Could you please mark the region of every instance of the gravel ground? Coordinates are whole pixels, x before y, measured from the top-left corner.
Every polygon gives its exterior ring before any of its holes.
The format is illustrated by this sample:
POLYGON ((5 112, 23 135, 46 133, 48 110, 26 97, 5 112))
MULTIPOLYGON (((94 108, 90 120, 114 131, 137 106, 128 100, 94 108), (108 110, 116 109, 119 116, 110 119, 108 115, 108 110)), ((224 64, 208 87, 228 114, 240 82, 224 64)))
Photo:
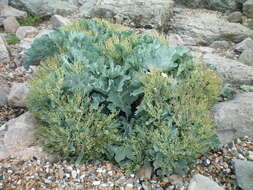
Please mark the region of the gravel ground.
POLYGON ((0 164, 1 183, 4 190, 13 190, 17 189, 26 190, 37 190, 44 189, 67 190, 88 189, 119 190, 123 189, 130 190, 138 189, 149 190, 160 190, 164 189, 169 190, 186 190, 188 186, 189 182, 193 175, 198 173, 210 177, 220 185, 221 185, 227 190, 240 190, 240 188, 236 187, 234 168, 232 164, 232 159, 235 158, 245 160, 252 160, 253 147, 253 143, 252 139, 247 137, 240 139, 236 139, 234 143, 231 143, 220 148, 213 149, 209 154, 201 157, 197 161, 197 165, 191 170, 187 176, 183 177, 173 175, 161 180, 153 176, 151 179, 146 179, 140 178, 133 174, 131 175, 127 175, 119 168, 106 161, 89 162, 79 165, 72 164, 65 161, 56 161, 50 162, 38 160, 35 156, 33 160, 19 161, 10 158, 6 160, 2 160, 0 164))

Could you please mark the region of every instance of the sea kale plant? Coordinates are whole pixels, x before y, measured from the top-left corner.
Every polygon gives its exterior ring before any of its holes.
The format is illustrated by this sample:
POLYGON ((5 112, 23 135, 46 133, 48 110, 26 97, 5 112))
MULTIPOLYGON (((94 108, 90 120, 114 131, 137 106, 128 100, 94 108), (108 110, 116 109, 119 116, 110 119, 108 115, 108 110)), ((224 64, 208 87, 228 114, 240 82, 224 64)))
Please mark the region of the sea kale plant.
POLYGON ((27 100, 27 104, 29 109, 39 121, 40 125, 38 133, 42 143, 48 150, 59 155, 64 159, 75 161, 79 163, 85 161, 105 159, 115 163, 129 172, 134 172, 143 167, 153 167, 156 174, 162 177, 172 173, 183 174, 194 162, 197 157, 206 152, 212 147, 217 145, 217 140, 211 115, 209 111, 219 95, 221 82, 215 73, 202 64, 194 62, 189 50, 183 47, 169 47, 163 37, 137 34, 132 30, 119 25, 114 25, 102 20, 82 20, 68 26, 58 29, 51 33, 35 40, 31 47, 26 53, 28 58, 23 65, 27 67, 32 64, 40 64, 38 71, 31 81, 31 88, 27 100))

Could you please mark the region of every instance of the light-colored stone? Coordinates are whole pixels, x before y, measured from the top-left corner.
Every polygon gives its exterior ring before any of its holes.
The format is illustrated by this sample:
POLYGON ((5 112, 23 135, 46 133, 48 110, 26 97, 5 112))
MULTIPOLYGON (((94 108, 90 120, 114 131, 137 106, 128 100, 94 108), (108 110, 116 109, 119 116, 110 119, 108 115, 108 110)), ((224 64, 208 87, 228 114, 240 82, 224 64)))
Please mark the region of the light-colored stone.
POLYGON ((235 46, 235 50, 239 52, 243 52, 244 50, 251 49, 253 50, 253 40, 250 38, 246 38, 246 39, 239 43, 235 46))
POLYGON ((224 40, 227 41, 231 41, 237 43, 243 40, 248 37, 253 37, 253 31, 246 27, 240 24, 236 23, 230 23, 218 13, 213 11, 201 10, 188 9, 184 9, 182 12, 174 16, 173 19, 172 28, 180 35, 184 42, 188 45, 209 45, 215 41, 220 41, 224 40))
POLYGON ((226 49, 230 48, 230 43, 226 41, 215 41, 209 46, 216 49, 226 49))
POLYGON ((153 169, 151 167, 149 168, 140 168, 137 173, 136 176, 139 178, 148 180, 152 178, 151 177, 153 169))
POLYGON ((0 0, 0 7, 7 6, 8 6, 9 1, 7 0, 0 0))
POLYGON ((161 30, 165 30, 167 29, 174 5, 174 0, 101 0, 92 2, 88 1, 86 5, 85 3, 81 9, 81 14, 85 17, 96 17, 108 19, 116 22, 122 24, 138 27, 142 27, 155 28, 161 30))
POLYGON ((253 136, 253 92, 248 92, 250 93, 245 93, 238 95, 232 100, 231 100, 224 102, 218 103, 218 104, 214 106, 213 111, 214 118, 217 128, 218 134, 220 141, 224 144, 231 142, 234 139, 238 137, 251 136, 253 136))
POLYGON ((23 11, 21 11, 9 6, 0 6, 0 25, 2 25, 4 19, 8 18, 9 17, 15 17, 19 19, 22 19, 27 17, 27 13, 23 11))
POLYGON ((10 89, 8 85, 3 83, 4 84, 0 84, 0 106, 2 106, 7 105, 8 99, 9 98, 7 98, 10 91, 10 89))
POLYGON ((56 28, 66 25, 70 24, 70 20, 61 16, 62 15, 56 15, 52 16, 50 20, 52 25, 53 25, 54 28, 56 28))
POLYGON ((14 7, 18 9, 37 14, 44 15, 52 15, 56 14, 65 15, 75 12, 77 9, 78 11, 77 1, 76 3, 72 3, 75 1, 71 0, 26 0, 9 0, 9 4, 14 7))
POLYGON ((38 30, 35 27, 31 26, 22 26, 18 28, 16 32, 16 36, 21 40, 25 38, 33 38, 38 34, 38 30))
POLYGON ((241 12, 240 11, 237 11, 233 12, 229 14, 227 19, 228 19, 229 22, 240 23, 242 22, 242 16, 243 16, 241 12))
POLYGON ((235 159, 233 162, 235 168, 236 178, 237 185, 244 190, 252 190, 253 188, 253 179, 252 181, 253 175, 253 162, 251 161, 247 161, 235 159))
POLYGON ((224 188, 220 186, 215 182, 209 178, 205 176, 198 174, 194 176, 193 177, 190 182, 188 190, 224 190, 224 188))
POLYGON ((240 62, 250 66, 253 66, 253 49, 247 49, 243 51, 239 58, 239 60, 240 62))
POLYGON ((8 105, 14 106, 17 107, 25 107, 24 102, 25 99, 29 90, 28 84, 26 83, 13 83, 9 94, 8 97, 8 105))
POLYGON ((6 46, 6 44, 3 38, 0 36, 0 64, 4 64, 9 62, 10 60, 10 56, 6 46))
POLYGON ((211 53, 206 53, 208 54, 203 55, 203 62, 206 63, 215 69, 216 72, 221 76, 224 81, 224 82, 236 85, 244 85, 242 84, 249 85, 253 85, 253 67, 248 66, 237 61, 219 56, 211 53))
POLYGON ((253 18, 253 0, 247 0, 243 5, 243 12, 247 17, 252 18, 253 18))
POLYGON ((4 28, 6 32, 12 33, 16 33, 17 30, 20 26, 18 22, 15 17, 10 17, 6 18, 3 22, 4 28))

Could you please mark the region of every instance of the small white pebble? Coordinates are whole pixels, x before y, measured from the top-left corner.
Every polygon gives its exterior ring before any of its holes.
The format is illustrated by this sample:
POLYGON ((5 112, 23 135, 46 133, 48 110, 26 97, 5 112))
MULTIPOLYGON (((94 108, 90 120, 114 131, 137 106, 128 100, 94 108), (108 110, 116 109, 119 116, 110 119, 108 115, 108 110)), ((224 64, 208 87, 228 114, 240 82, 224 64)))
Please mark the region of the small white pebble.
POLYGON ((93 181, 93 185, 97 186, 100 185, 101 182, 99 181, 93 181))
POLYGON ((133 178, 135 177, 135 174, 133 174, 129 175, 133 178))
POLYGON ((251 151, 247 152, 249 153, 248 158, 248 159, 253 161, 253 152, 251 151))
POLYGON ((74 178, 74 180, 77 176, 77 172, 74 170, 70 173, 72 174, 72 178, 74 178))

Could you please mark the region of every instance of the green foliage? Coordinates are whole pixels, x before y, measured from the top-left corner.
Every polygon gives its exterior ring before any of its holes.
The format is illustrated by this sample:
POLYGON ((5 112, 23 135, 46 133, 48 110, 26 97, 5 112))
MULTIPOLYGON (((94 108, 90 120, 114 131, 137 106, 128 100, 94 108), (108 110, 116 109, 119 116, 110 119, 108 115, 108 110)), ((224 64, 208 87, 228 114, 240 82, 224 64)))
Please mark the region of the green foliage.
POLYGON ((4 37, 8 45, 16 44, 20 42, 20 41, 16 36, 16 35, 8 33, 4 36, 4 37))
POLYGON ((240 89, 241 89, 246 92, 253 92, 253 86, 246 85, 242 85, 241 87, 240 85, 240 89))
POLYGON ((181 174, 187 170, 194 162, 195 158, 217 144, 217 140, 213 126, 212 117, 208 111, 215 102, 219 94, 221 81, 213 72, 203 65, 193 62, 192 57, 188 50, 183 47, 170 48, 160 38, 146 35, 135 35, 133 31, 118 25, 113 25, 101 20, 83 20, 55 31, 34 41, 33 46, 27 51, 28 59, 23 65, 28 66, 37 62, 41 62, 40 69, 31 81, 31 89, 27 99, 29 110, 37 117, 41 124, 39 135, 43 143, 49 150, 62 156, 63 158, 80 162, 89 160, 106 159, 116 163, 131 173, 143 166, 153 166, 158 175, 162 177, 173 172, 181 174))
POLYGON ((232 86, 229 84, 224 84, 223 89, 222 87, 221 96, 220 94, 221 101, 232 99, 236 93, 232 86))
POLYGON ((29 13, 27 17, 19 21, 20 25, 23 26, 35 26, 42 22, 44 18, 44 16, 39 15, 31 13, 29 13))

